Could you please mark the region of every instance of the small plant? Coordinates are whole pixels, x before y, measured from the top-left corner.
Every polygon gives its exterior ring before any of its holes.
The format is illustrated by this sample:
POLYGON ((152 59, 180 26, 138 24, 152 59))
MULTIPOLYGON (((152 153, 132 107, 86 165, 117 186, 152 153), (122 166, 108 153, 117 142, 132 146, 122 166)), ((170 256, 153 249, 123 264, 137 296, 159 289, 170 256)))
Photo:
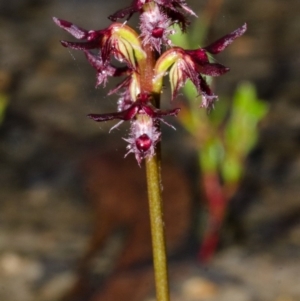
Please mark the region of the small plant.
POLYGON ((183 0, 134 0, 131 5, 118 11, 108 18, 113 22, 108 28, 100 30, 86 30, 66 21, 53 17, 54 22, 82 42, 75 42, 61 41, 62 45, 69 48, 83 51, 88 61, 97 73, 96 86, 105 85, 109 77, 124 76, 120 84, 107 94, 119 93, 116 113, 91 114, 87 116, 97 122, 112 120, 121 120, 113 128, 125 121, 130 121, 130 135, 124 139, 128 144, 126 154, 133 153, 139 165, 145 159, 148 190, 155 276, 157 300, 162 301, 169 300, 169 295, 166 257, 162 210, 159 144, 161 140, 160 122, 170 125, 164 121, 164 116, 178 116, 180 108, 164 111, 160 109, 160 96, 162 92, 164 76, 169 75, 173 100, 176 96, 179 90, 190 79, 201 99, 201 106, 210 111, 213 107, 217 97, 208 85, 205 76, 219 76, 229 71, 227 67, 209 60, 210 54, 217 54, 222 51, 246 31, 246 24, 204 48, 188 49, 173 45, 169 36, 175 33, 174 25, 178 25, 181 31, 186 31, 188 24, 187 15, 196 16, 183 0), (128 21, 135 12, 140 16, 139 33, 124 23, 120 23, 116 21, 126 17, 128 21), (119 61, 124 66, 118 67, 113 64, 113 60, 119 61))
MULTIPOLYGON (((217 247, 221 228, 225 219, 227 207, 230 200, 236 191, 243 175, 245 163, 247 156, 256 144, 258 136, 258 124, 269 110, 267 104, 257 98, 255 88, 250 82, 242 82, 238 86, 230 103, 223 102, 219 109, 214 111, 210 115, 202 114, 201 111, 195 112, 186 106, 182 109, 182 113, 179 117, 181 123, 187 131, 191 134, 195 141, 195 147, 198 153, 198 163, 202 173, 201 177, 203 190, 207 199, 208 213, 208 223, 205 232, 203 236, 202 245, 199 251, 199 259, 202 261, 208 261, 213 255, 217 247)), ((186 93, 190 105, 192 99, 186 93)))

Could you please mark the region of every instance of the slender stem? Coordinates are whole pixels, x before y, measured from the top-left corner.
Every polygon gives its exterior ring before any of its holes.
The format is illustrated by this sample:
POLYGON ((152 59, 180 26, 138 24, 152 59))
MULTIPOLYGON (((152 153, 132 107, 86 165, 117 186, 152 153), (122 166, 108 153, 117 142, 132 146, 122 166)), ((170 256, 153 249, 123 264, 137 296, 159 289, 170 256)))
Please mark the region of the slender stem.
POLYGON ((153 157, 146 161, 146 172, 147 178, 148 194, 150 214, 151 230, 152 240, 153 256, 155 277, 156 291, 156 301, 169 301, 168 273, 164 229, 163 213, 162 204, 161 194, 160 171, 159 160, 158 155, 154 155, 153 157))
MULTIPOLYGON (((169 301, 169 295, 168 274, 166 250, 164 227, 162 201, 161 195, 160 154, 160 143, 158 143, 156 147, 156 154, 149 159, 146 159, 146 171, 148 195, 152 242, 153 258, 156 292, 156 301, 169 301)), ((160 103, 160 93, 153 90, 153 84, 154 68, 156 60, 155 57, 155 52, 149 45, 145 45, 144 50, 147 54, 146 59, 139 62, 139 67, 141 86, 141 91, 152 93, 154 105, 159 109, 160 103)), ((159 128, 159 122, 155 125, 159 128)), ((147 4, 144 8, 147 9, 147 4)))

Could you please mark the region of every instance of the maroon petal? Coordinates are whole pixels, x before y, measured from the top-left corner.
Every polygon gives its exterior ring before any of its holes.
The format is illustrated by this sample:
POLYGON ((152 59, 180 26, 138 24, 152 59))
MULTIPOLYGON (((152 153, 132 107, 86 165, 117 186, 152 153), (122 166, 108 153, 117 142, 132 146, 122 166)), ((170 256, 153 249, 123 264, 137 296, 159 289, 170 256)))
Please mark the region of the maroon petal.
POLYGON ((197 17, 196 13, 191 9, 182 1, 181 0, 180 7, 180 8, 189 14, 195 17, 197 17))
POLYGON ((112 22, 116 22, 118 19, 122 19, 126 16, 128 15, 128 19, 127 17, 128 21, 131 17, 137 10, 136 10, 131 6, 126 8, 117 11, 117 12, 113 14, 108 17, 112 22))
POLYGON ((123 88, 127 88, 130 84, 131 80, 131 77, 129 76, 127 77, 120 83, 114 88, 108 92, 108 95, 111 95, 115 93, 121 89, 123 88))
MULTIPOLYGON (((128 70, 126 66, 118 68, 109 64, 107 66, 97 70, 97 78, 96 87, 102 84, 102 83, 105 85, 107 81, 108 77, 115 77, 125 75, 127 74, 127 70, 128 70)), ((110 94, 111 90, 109 93, 110 94)))
POLYGON ((100 55, 95 55, 89 51, 85 50, 84 51, 85 55, 88 61, 91 65, 91 66, 97 70, 97 76, 96 87, 97 87, 103 83, 104 87, 106 85, 108 77, 113 75, 114 71, 115 71, 114 68, 107 64, 103 64, 103 62, 100 55))
POLYGON ((155 0, 155 2, 164 7, 168 7, 168 8, 173 10, 176 11, 180 11, 177 9, 181 9, 183 10, 187 13, 196 17, 198 16, 189 8, 184 0, 155 0))
MULTIPOLYGON (((177 68, 173 71, 176 72, 176 75, 174 75, 174 79, 175 78, 179 79, 175 81, 173 85, 174 85, 172 96, 172 102, 175 99, 178 93, 179 89, 183 86, 186 81, 188 77, 188 75, 186 75, 186 72, 182 72, 177 68)), ((170 80, 171 82, 171 79, 170 80)))
POLYGON ((215 54, 217 54, 222 51, 228 46, 237 38, 244 34, 247 29, 247 25, 246 22, 243 26, 228 34, 216 41, 210 45, 204 48, 204 49, 210 53, 215 54))
POLYGON ((200 49, 192 50, 185 50, 186 53, 191 56, 194 62, 198 64, 208 63, 209 61, 206 50, 202 48, 198 48, 200 49))
POLYGON ((99 122, 112 120, 117 119, 123 119, 119 117, 123 116, 122 115, 122 112, 118 112, 114 113, 100 114, 88 114, 87 117, 94 120, 94 121, 99 122))
POLYGON ((214 106, 215 101, 218 99, 217 95, 214 95, 212 91, 204 78, 200 75, 199 78, 200 85, 201 89, 202 99, 201 107, 203 107, 207 109, 208 111, 209 112, 214 106))
POLYGON ((126 121, 128 120, 132 120, 136 115, 140 109, 139 105, 134 104, 131 106, 126 110, 119 112, 110 113, 102 114, 89 114, 86 116, 97 122, 107 121, 117 119, 126 121))
POLYGON ((196 88, 198 92, 202 89, 200 89, 199 76, 198 71, 195 69, 198 67, 193 65, 187 64, 187 67, 185 71, 186 77, 189 78, 196 88))
POLYGON ((198 69, 199 73, 210 76, 215 77, 220 76, 226 73, 231 69, 218 63, 207 63, 205 64, 199 65, 197 69, 198 69))
POLYGON ((139 111, 140 110, 140 106, 137 104, 135 103, 127 109, 120 113, 123 113, 123 118, 119 118, 126 121, 128 120, 132 120, 136 115, 139 111))
POLYGON ((100 56, 95 55, 89 51, 85 50, 84 49, 84 53, 88 61, 91 65, 94 68, 98 71, 104 68, 103 62, 100 56))
POLYGON ((63 40, 61 42, 62 46, 73 49, 78 50, 87 50, 94 49, 99 47, 99 41, 95 41, 81 42, 71 42, 63 40))
POLYGON ((118 10, 117 12, 113 14, 108 17, 111 21, 115 22, 119 19, 121 19, 128 15, 127 20, 129 20, 133 14, 133 13, 137 12, 142 9, 142 7, 144 3, 144 1, 138 0, 133 0, 132 5, 123 9, 118 10))
POLYGON ((57 26, 58 25, 61 28, 68 32, 73 36, 78 39, 87 39, 89 32, 86 30, 77 26, 72 23, 68 21, 59 19, 55 17, 53 17, 53 20, 57 26))
POLYGON ((169 8, 165 7, 161 7, 163 13, 167 15, 173 23, 177 23, 182 31, 185 32, 187 27, 190 23, 184 15, 184 14, 176 10, 173 10, 169 8))
POLYGON ((162 110, 156 110, 155 112, 155 116, 156 118, 160 118, 164 116, 177 116, 181 109, 180 108, 176 108, 172 110, 160 111, 162 110))
POLYGON ((113 69, 114 67, 114 71, 115 70, 113 75, 111 75, 115 77, 119 76, 128 75, 131 73, 131 69, 128 66, 116 67, 112 65, 111 66, 113 69))
POLYGON ((127 66, 121 67, 116 67, 108 63, 103 63, 102 59, 100 54, 97 55, 87 50, 84 50, 84 53, 87 59, 91 66, 97 70, 97 78, 96 87, 97 87, 102 84, 105 86, 107 82, 108 77, 113 77, 125 75, 129 73, 129 69, 127 66))
POLYGON ((214 95, 212 91, 204 78, 200 75, 199 77, 199 81, 201 89, 202 93, 203 92, 207 95, 212 96, 214 95))
POLYGON ((87 39, 85 40, 92 41, 101 38, 105 32, 105 30, 97 30, 99 31, 91 30, 87 30, 79 27, 72 23, 68 21, 59 19, 55 17, 53 17, 53 21, 61 28, 70 33, 71 35, 80 40, 87 39))

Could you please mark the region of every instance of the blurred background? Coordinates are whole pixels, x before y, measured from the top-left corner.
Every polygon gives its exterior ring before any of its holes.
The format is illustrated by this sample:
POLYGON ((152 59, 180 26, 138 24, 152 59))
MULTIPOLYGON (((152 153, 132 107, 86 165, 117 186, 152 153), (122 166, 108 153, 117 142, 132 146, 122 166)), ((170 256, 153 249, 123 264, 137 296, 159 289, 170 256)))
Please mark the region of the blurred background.
MULTIPOLYGON (((114 123, 97 124, 86 118, 86 114, 115 111, 116 98, 106 94, 119 80, 112 80, 106 89, 95 89, 95 72, 86 61, 82 53, 68 50, 60 45, 59 39, 73 39, 52 22, 52 16, 67 20, 87 29, 101 29, 109 25, 108 15, 127 5, 124 1, 82 0, 47 1, 39 0, 0 0, 0 253, 0 299, 7 301, 35 301, 82 300, 80 296, 85 296, 85 300, 153 300, 151 262, 144 169, 138 167, 132 155, 123 160, 127 144, 121 139, 128 134, 128 125, 123 125, 109 134, 109 130, 114 123), (80 278, 77 268, 82 258, 89 276, 80 278), (101 243, 105 237, 105 248, 101 243)), ((176 132, 163 125, 163 175, 170 263, 171 300, 290 301, 300 300, 300 121, 299 85, 300 71, 300 2, 296 0, 260 0, 248 1, 224 0, 204 39, 204 46, 248 22, 248 32, 217 57, 218 61, 232 69, 229 73, 214 81, 214 92, 220 96, 215 111, 224 98, 231 100, 240 81, 249 81, 254 85, 257 95, 269 105, 268 112, 258 125, 257 143, 246 158, 243 175, 235 192, 228 204, 217 251, 207 263, 200 263, 198 255, 204 228, 209 215, 203 191, 194 140, 177 120, 168 120, 178 128, 176 132)), ((204 11, 211 1, 205 0, 188 2, 195 12, 204 11)), ((169 103, 169 93, 166 88, 163 98, 164 103, 169 103)))

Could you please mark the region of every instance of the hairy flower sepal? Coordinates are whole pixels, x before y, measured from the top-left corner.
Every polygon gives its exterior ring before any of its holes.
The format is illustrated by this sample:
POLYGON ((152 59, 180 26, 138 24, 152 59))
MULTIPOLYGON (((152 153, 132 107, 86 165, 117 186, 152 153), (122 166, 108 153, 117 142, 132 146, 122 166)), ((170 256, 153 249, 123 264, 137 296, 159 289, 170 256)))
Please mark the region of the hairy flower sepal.
POLYGON ((53 20, 57 25, 68 32, 76 38, 80 40, 87 40, 84 42, 77 42, 61 41, 62 45, 69 48, 86 51, 93 49, 100 49, 103 64, 106 65, 112 54, 118 61, 125 62, 132 68, 136 68, 139 61, 146 58, 146 55, 143 49, 138 35, 135 30, 125 24, 117 23, 111 24, 108 28, 101 30, 86 30, 77 26, 70 22, 53 17, 53 20))

